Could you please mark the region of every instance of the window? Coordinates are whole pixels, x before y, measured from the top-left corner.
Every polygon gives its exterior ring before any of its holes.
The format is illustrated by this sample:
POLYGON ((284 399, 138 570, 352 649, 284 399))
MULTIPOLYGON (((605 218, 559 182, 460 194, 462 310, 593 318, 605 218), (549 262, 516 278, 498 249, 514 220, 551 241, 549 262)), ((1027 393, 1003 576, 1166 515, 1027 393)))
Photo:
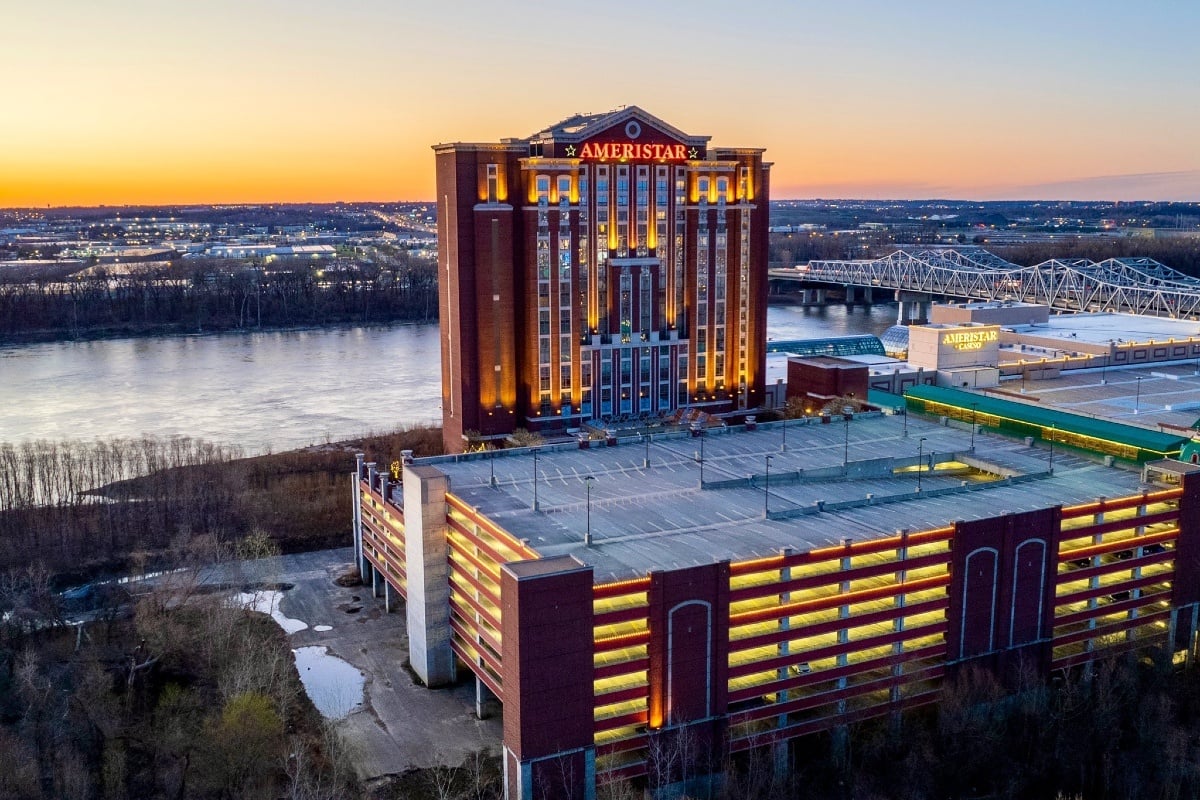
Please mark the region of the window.
POLYGON ((498 202, 498 164, 488 164, 486 169, 487 179, 487 202, 493 204, 498 202))

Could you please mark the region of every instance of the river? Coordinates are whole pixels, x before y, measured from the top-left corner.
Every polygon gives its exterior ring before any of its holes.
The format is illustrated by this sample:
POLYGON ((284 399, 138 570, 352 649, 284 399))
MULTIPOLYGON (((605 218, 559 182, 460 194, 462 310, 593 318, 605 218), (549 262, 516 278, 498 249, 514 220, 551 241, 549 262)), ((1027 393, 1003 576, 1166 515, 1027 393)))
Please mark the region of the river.
MULTIPOLYGON (((154 337, 0 346, 0 442, 51 439, 186 435, 239 446, 248 454, 284 450, 422 423, 440 423, 440 354, 436 324, 154 337)), ((768 335, 779 340, 882 332, 896 320, 895 304, 868 307, 836 305, 819 307, 769 306, 768 335)))

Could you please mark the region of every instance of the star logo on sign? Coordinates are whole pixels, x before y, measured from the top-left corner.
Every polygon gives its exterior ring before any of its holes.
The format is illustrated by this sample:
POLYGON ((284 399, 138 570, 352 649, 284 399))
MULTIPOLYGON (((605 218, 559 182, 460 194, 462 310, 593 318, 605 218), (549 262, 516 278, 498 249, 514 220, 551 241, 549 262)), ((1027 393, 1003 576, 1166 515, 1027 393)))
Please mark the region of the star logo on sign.
POLYGON ((568 145, 566 148, 566 153, 568 157, 574 157, 576 153, 576 147, 573 145, 568 145))
POLYGON ((698 159, 698 152, 697 148, 693 147, 689 149, 689 159, 698 159))

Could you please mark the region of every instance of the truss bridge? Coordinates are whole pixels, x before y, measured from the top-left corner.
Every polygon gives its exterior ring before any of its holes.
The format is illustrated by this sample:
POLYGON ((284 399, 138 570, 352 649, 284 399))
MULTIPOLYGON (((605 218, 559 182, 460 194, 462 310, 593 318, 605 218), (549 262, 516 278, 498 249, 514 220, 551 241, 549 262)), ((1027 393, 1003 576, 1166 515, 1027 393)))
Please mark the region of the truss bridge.
POLYGON ((1029 267, 1013 264, 979 247, 899 250, 881 258, 865 260, 822 260, 795 267, 770 268, 769 280, 893 290, 902 294, 919 294, 977 301, 1010 301, 1042 304, 1064 311, 1117 312, 1166 317, 1200 319, 1200 280, 1186 275, 1149 258, 1113 258, 1098 262, 1085 259, 1054 259, 1029 267))

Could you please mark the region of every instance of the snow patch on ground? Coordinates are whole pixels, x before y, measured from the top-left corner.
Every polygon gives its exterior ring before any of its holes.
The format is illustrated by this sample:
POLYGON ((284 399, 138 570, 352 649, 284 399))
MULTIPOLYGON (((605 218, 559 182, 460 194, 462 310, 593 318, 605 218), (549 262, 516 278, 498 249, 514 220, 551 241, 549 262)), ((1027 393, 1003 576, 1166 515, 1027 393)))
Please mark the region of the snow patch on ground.
POLYGON ((365 678, 362 672, 344 660, 328 653, 328 648, 321 646, 308 646, 293 650, 299 675, 308 695, 319 712, 328 719, 338 719, 344 717, 363 704, 365 678))
POLYGON ((235 602, 243 607, 269 615, 290 635, 309 628, 308 624, 298 619, 290 618, 281 613, 279 607, 283 592, 275 590, 263 590, 251 593, 243 592, 236 595, 235 602))
POLYGON ((328 625, 313 625, 313 630, 317 632, 326 632, 332 630, 332 626, 328 625))

